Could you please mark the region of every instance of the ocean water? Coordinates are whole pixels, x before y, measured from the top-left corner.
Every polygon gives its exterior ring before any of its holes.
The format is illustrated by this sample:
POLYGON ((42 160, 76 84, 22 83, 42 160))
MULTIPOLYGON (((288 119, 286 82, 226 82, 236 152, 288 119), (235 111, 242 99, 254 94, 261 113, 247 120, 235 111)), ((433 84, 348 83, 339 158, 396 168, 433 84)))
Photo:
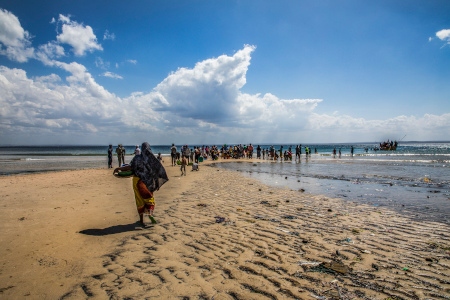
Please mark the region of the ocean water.
POLYGON ((301 159, 296 161, 267 161, 248 162, 237 160, 232 160, 225 164, 218 164, 219 167, 241 172, 246 176, 257 179, 268 185, 296 190, 310 194, 324 195, 376 206, 386 206, 417 219, 443 222, 450 224, 450 143, 408 143, 398 146, 397 151, 373 151, 369 144, 355 145, 355 154, 351 157, 349 145, 317 145, 318 153, 314 154, 315 145, 311 146, 313 153, 308 159, 303 152, 301 159), (333 157, 332 150, 341 148, 342 156, 333 157))
MULTIPOLYGON (((69 170, 96 168, 107 167, 107 158, 108 146, 81 146, 76 145, 72 146, 6 146, 0 147, 0 175, 8 175, 25 173, 46 172, 50 171, 69 170)), ((156 154, 160 152, 165 156, 169 155, 171 146, 152 146, 152 151, 156 154)), ((135 145, 130 146, 124 146, 126 150, 125 163, 130 162, 133 157, 135 145)), ((113 166, 118 167, 117 157, 114 153, 117 146, 113 146, 113 166)))
MULTIPOLYGON (((313 154, 306 159, 303 148, 301 159, 296 161, 282 161, 256 160, 256 162, 247 162, 231 159, 225 164, 217 164, 217 166, 240 172, 270 185, 304 191, 306 193, 322 195, 379 206, 387 206, 416 218, 450 223, 450 142, 402 142, 395 151, 376 151, 372 150, 379 144, 373 143, 347 144, 303 144, 311 149, 313 154), (341 150, 341 157, 333 157, 333 149, 341 150), (354 146, 354 156, 350 154, 350 146, 354 146)), ((103 146, 44 146, 0 147, 0 175, 6 175, 63 170, 98 168, 107 168, 107 145, 103 146)), ((164 156, 170 156, 170 145, 151 146, 154 154, 160 153, 164 156)), ((127 163, 132 159, 135 145, 124 146, 127 154, 125 159, 127 163)), ((274 148, 286 150, 291 146, 294 153, 296 144, 273 144, 274 148)), ((117 166, 117 157, 113 155, 113 166, 117 166)), ((270 144, 260 145, 264 149, 269 149, 270 144)), ((197 145, 188 145, 192 148, 197 145)))

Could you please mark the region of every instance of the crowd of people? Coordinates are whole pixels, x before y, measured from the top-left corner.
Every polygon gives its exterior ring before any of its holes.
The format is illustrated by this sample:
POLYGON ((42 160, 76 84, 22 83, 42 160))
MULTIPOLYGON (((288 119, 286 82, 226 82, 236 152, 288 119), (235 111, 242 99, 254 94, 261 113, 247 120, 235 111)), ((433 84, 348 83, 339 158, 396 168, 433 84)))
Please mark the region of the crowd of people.
MULTIPOLYGON (((161 152, 156 156, 152 151, 148 143, 143 143, 141 149, 137 144, 134 152, 134 156, 127 165, 125 159, 126 151, 122 144, 119 144, 115 150, 118 159, 119 167, 114 169, 113 174, 120 177, 121 175, 130 173, 133 178, 132 185, 135 196, 136 207, 139 215, 139 225, 145 228, 144 215, 148 215, 152 223, 157 223, 153 216, 155 205, 154 192, 158 190, 163 184, 169 180, 163 165, 161 152)), ((307 159, 311 154, 312 150, 307 146, 297 145, 294 150, 295 156, 291 145, 284 150, 282 144, 278 150, 273 145, 267 148, 263 148, 259 145, 255 148, 252 144, 244 145, 241 144, 232 146, 224 145, 220 147, 214 146, 198 146, 191 148, 187 145, 183 145, 179 151, 173 143, 170 149, 171 161, 172 166, 180 165, 181 176, 186 176, 186 165, 192 165, 192 171, 199 170, 198 163, 206 159, 216 160, 220 158, 225 159, 239 159, 243 158, 252 159, 254 151, 256 150, 256 159, 269 160, 300 160, 303 148, 307 159)), ((108 168, 112 168, 113 146, 109 144, 108 153, 108 168)), ((317 148, 313 151, 317 154, 317 148)), ((353 146, 351 152, 353 156, 353 146)), ((336 154, 336 148, 333 153, 336 154)))
MULTIPOLYGON (((307 158, 311 155, 312 151, 308 146, 302 147, 302 145, 297 145, 293 150, 291 145, 286 149, 281 145, 279 149, 275 149, 273 145, 266 148, 262 148, 259 144, 255 149, 252 144, 246 145, 239 144, 241 145, 237 145, 229 147, 225 145, 220 149, 221 157, 225 159, 232 158, 237 158, 235 159, 244 158, 253 158, 254 149, 256 152, 256 159, 269 160, 273 160, 290 161, 300 159, 302 152, 302 148, 307 158)), ((314 149, 315 153, 317 153, 317 149, 314 149)))
MULTIPOLYGON (((187 164, 194 164, 203 161, 203 159, 208 159, 216 160, 220 158, 225 159, 238 159, 245 158, 250 159, 254 158, 254 154, 256 151, 256 159, 269 160, 284 160, 286 161, 296 159, 294 160, 300 159, 303 150, 307 158, 311 156, 312 150, 307 146, 297 145, 293 151, 292 146, 290 146, 284 150, 282 145, 278 150, 273 145, 267 148, 263 148, 259 145, 255 147, 251 144, 246 145, 246 144, 233 145, 233 146, 225 144, 219 148, 218 146, 196 146, 190 149, 188 145, 183 145, 179 151, 173 143, 171 149, 171 165, 173 166, 182 164, 182 158, 186 158, 187 164)), ((318 153, 316 147, 313 152, 318 153)))
MULTIPOLYGON (((285 161, 299 160, 303 153, 307 159, 314 153, 318 153, 317 148, 312 149, 307 146, 297 145, 294 147, 289 145, 286 150, 281 144, 277 150, 273 145, 264 148, 259 145, 255 147, 251 144, 229 145, 225 144, 221 146, 198 146, 190 147, 185 144, 179 148, 173 143, 170 149, 171 166, 194 165, 193 168, 198 170, 198 163, 208 159, 215 160, 220 159, 240 159, 245 158, 250 159, 254 158, 256 152, 256 159, 266 160, 285 161)), ((119 144, 115 150, 118 160, 119 166, 126 165, 125 158, 126 151, 122 144, 119 144)), ((113 147, 109 144, 108 155, 108 167, 112 168, 113 147)), ((137 144, 133 155, 138 155, 142 152, 137 144)), ((338 155, 335 147, 332 154, 335 159, 337 155, 341 158, 341 148, 338 155)), ((156 158, 163 163, 163 156, 159 152, 156 158)), ((353 146, 351 146, 350 155, 353 156, 354 152, 353 146)))
POLYGON ((203 147, 198 146, 191 148, 187 145, 183 145, 179 152, 176 146, 173 143, 170 150, 171 160, 171 165, 174 166, 182 163, 182 159, 185 158, 187 165, 200 162, 204 159, 210 158, 213 160, 218 160, 220 153, 217 146, 201 146, 203 147))

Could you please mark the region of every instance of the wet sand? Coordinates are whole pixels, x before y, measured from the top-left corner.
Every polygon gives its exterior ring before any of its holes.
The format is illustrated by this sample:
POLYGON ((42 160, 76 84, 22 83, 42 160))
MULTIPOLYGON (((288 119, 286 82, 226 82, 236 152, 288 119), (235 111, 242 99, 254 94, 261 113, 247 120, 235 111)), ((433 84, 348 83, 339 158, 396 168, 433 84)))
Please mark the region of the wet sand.
POLYGON ((198 172, 188 170, 187 176, 180 177, 179 167, 171 167, 167 159, 165 163, 170 180, 155 194, 156 202, 155 216, 159 223, 140 230, 136 223, 138 219, 130 179, 117 179, 107 169, 71 171, 0 177, 0 242, 0 298, 11 299, 303 299, 450 299, 450 228, 446 224, 413 220, 387 209, 316 195, 308 195, 300 190, 270 187, 235 172, 201 164, 198 172))

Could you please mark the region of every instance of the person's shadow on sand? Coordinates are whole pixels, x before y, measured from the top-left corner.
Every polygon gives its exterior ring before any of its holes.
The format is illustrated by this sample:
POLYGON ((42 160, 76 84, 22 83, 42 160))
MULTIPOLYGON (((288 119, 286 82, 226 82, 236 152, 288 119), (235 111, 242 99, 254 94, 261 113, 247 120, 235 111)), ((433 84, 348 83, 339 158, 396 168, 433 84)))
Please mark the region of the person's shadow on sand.
POLYGON ((135 231, 138 226, 137 223, 130 223, 132 224, 120 225, 116 225, 102 229, 87 229, 80 231, 79 232, 79 233, 87 235, 96 236, 102 236, 121 233, 131 231, 135 231))

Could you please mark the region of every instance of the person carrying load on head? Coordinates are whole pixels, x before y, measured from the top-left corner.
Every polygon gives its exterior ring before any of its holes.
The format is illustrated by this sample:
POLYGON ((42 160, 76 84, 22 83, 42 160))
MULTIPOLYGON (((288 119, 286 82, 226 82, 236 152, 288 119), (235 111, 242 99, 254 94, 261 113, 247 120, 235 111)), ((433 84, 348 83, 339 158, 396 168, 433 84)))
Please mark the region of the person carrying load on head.
POLYGON ((119 173, 117 172, 132 171, 133 178, 132 184, 135 197, 136 207, 140 218, 139 222, 141 226, 146 227, 143 218, 145 212, 148 213, 152 223, 157 223, 153 217, 153 214, 155 206, 154 192, 158 190, 163 184, 169 180, 164 167, 155 156, 152 152, 150 146, 147 142, 144 142, 141 147, 141 154, 135 155, 128 166, 121 167, 114 169, 114 174, 119 173))

